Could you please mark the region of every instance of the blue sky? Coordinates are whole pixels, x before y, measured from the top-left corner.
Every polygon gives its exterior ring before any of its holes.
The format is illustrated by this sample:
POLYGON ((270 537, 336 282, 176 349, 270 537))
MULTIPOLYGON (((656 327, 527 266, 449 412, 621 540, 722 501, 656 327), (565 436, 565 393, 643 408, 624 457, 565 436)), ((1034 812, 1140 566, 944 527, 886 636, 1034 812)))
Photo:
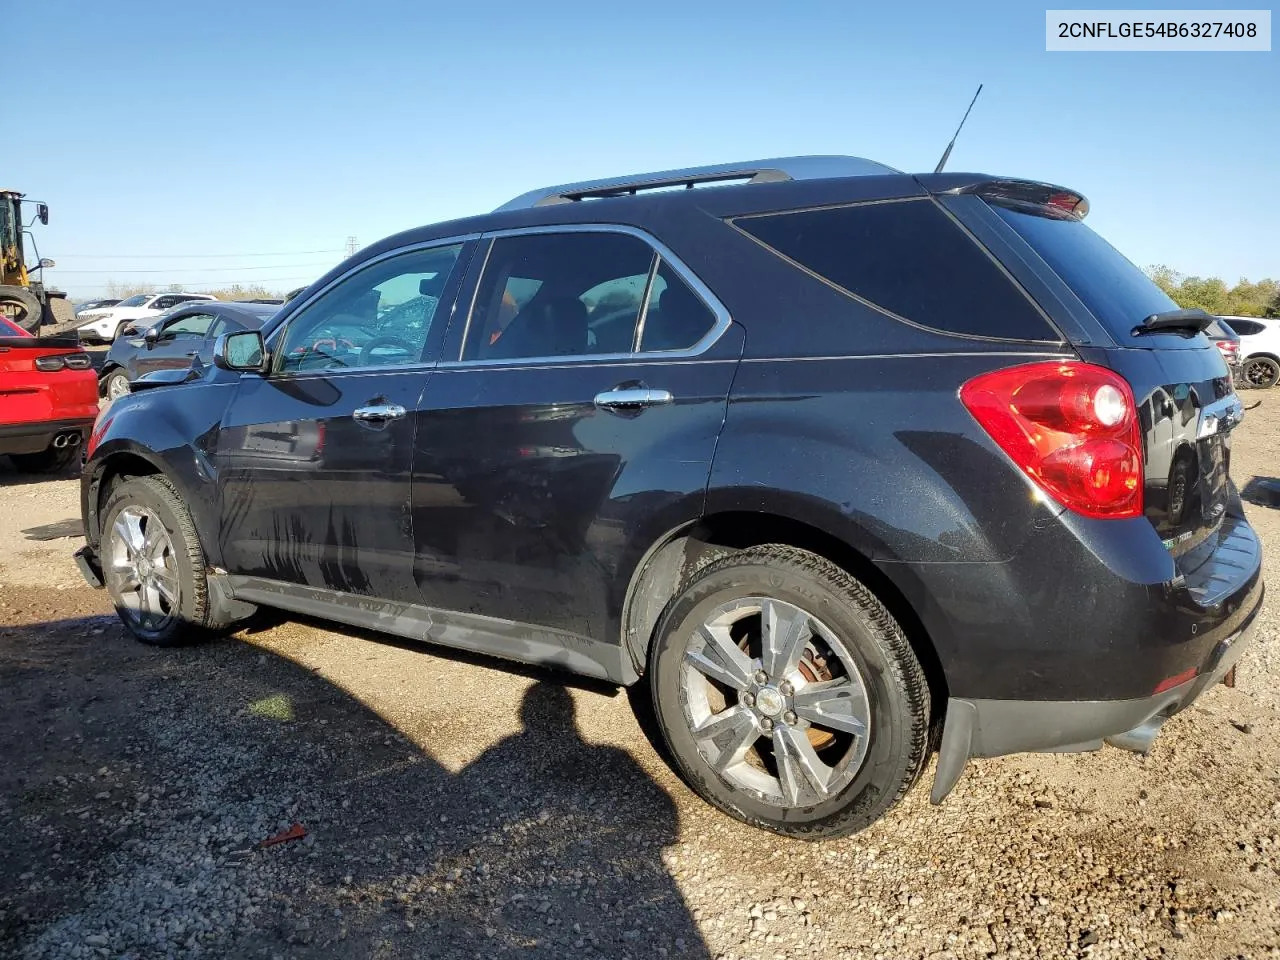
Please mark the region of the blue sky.
POLYGON ((178 3, 168 0, 45 0, 20 4, 21 43, 6 72, 23 79, 33 130, 0 147, 0 181, 52 204, 52 223, 36 233, 41 253, 59 261, 49 278, 77 295, 95 292, 108 279, 211 285, 259 280, 278 290, 305 283, 339 260, 348 235, 365 244, 406 227, 483 211, 535 186, 652 169, 788 154, 849 152, 913 171, 932 168, 978 82, 987 84, 948 167, 1047 180, 1076 187, 1092 200, 1091 224, 1140 265, 1162 262, 1188 273, 1280 277, 1280 232, 1275 214, 1280 179, 1280 53, 1046 53, 1043 5, 1027 4, 719 3, 438 3, 404 0, 178 3))

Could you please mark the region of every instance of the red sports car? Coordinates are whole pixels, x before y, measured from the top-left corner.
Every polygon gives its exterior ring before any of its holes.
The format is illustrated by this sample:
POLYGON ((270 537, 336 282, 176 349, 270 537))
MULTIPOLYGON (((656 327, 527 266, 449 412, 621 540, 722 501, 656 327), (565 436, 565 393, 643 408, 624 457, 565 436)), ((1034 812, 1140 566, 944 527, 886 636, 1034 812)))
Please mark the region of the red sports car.
POLYGON ((79 460, 81 445, 88 436, 98 412, 98 385, 89 355, 70 337, 36 337, 0 316, 0 455, 8 455, 19 470, 33 472, 60 472, 79 460))

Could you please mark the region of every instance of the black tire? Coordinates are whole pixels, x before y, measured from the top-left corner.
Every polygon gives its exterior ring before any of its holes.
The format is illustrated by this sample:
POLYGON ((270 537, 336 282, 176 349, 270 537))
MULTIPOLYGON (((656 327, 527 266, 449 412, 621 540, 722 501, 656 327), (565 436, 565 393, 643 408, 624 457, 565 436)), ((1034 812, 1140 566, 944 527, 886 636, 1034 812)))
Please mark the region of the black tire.
POLYGON ((38 298, 26 288, 9 285, 0 286, 0 315, 4 315, 26 331, 34 333, 39 329, 43 315, 43 308, 38 298))
POLYGON ((10 458, 18 470, 25 473, 57 474, 68 471, 73 465, 80 463, 80 446, 56 448, 51 446, 45 450, 37 453, 23 454, 11 454, 10 458))
POLYGON ((751 825, 790 837, 815 840, 847 835, 866 828, 891 808, 918 780, 929 754, 930 694, 924 672, 900 626, 870 590, 840 567, 814 554, 785 545, 772 544, 750 548, 715 561, 698 573, 669 605, 659 623, 649 657, 649 680, 656 717, 679 773, 698 794, 724 812, 751 825), (768 597, 794 606, 822 623, 837 637, 855 661, 865 687, 870 726, 864 759, 851 780, 832 796, 806 807, 771 802, 716 772, 699 751, 688 720, 682 678, 687 647, 707 615, 728 601, 755 596, 768 597))
POLYGON ((1258 389, 1265 389, 1275 386, 1280 380, 1280 364, 1270 357, 1262 356, 1254 356, 1245 359, 1241 372, 1241 379, 1248 387, 1258 389))
POLYGON ((123 369, 119 368, 114 368, 104 376, 101 382, 100 394, 110 400, 130 393, 129 380, 123 369), (118 394, 114 394, 113 390, 120 384, 124 385, 118 394))
POLYGON ((111 489, 102 513, 104 518, 100 548, 104 567, 110 570, 112 552, 118 540, 114 525, 122 512, 131 506, 143 508, 160 521, 172 547, 167 556, 172 558, 176 574, 178 596, 165 623, 150 626, 139 622, 122 599, 117 580, 109 574, 107 588, 121 621, 139 641, 153 646, 168 647, 200 642, 226 630, 234 621, 221 618, 210 596, 206 560, 192 517, 175 487, 163 475, 131 478, 111 489))

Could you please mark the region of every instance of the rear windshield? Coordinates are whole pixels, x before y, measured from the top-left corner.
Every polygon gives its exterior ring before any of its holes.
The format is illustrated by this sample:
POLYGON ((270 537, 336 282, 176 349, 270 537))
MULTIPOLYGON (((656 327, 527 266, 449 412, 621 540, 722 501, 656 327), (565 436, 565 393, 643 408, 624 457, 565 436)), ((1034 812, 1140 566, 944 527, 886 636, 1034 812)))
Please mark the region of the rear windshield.
POLYGON ((1134 327, 1153 314, 1178 309, 1177 305, 1142 271, 1081 221, 1038 208, 991 204, 996 212, 1023 238, 1075 293, 1119 343, 1127 342, 1134 327))

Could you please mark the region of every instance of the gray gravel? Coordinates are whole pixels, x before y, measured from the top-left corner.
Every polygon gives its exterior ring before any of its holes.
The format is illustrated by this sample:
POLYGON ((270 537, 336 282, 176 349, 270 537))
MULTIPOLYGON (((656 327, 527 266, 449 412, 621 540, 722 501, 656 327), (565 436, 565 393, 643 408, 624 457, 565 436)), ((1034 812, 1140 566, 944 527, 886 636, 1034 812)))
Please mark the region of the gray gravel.
MULTIPOLYGON (((924 784, 885 820, 857 837, 818 845, 783 840, 731 822, 693 797, 644 741, 624 695, 564 678, 306 623, 263 618, 232 639, 189 649, 156 652, 125 639, 100 594, 79 586, 67 558, 72 541, 34 544, 17 531, 76 514, 74 481, 27 483, 0 471, 0 857, 0 956, 25 958, 280 957, 560 957, 847 958, 1092 957, 1280 958, 1280 684, 1276 613, 1270 602, 1236 690, 1218 688, 1169 724, 1150 758, 1110 750, 1083 756, 1041 755, 974 763, 944 807, 929 807, 924 784), (307 837, 262 849, 256 844, 298 822, 307 837)), ((1280 397, 1249 414, 1236 440, 1234 471, 1239 483, 1280 463, 1280 397)), ((1265 539, 1280 539, 1280 515, 1249 508, 1265 539)), ((1280 552, 1265 557, 1273 583, 1280 552)))

